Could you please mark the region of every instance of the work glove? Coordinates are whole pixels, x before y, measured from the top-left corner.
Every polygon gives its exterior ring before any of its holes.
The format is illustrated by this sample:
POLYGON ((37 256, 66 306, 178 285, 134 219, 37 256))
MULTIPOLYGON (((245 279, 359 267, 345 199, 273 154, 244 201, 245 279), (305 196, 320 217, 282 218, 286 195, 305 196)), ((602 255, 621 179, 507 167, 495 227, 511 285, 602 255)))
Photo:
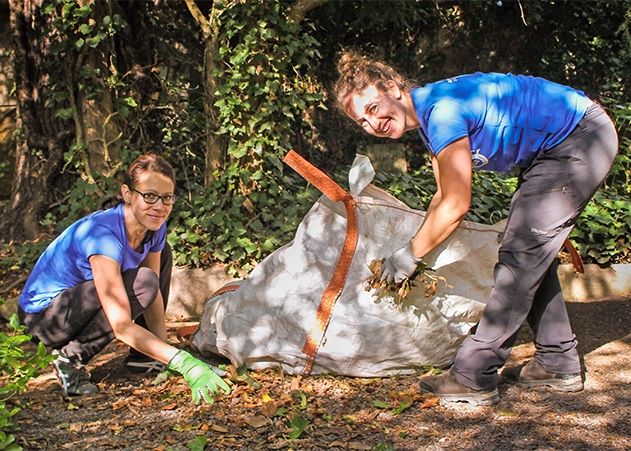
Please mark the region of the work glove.
POLYGON ((173 357, 167 365, 167 369, 181 374, 192 391, 192 397, 195 404, 199 404, 202 398, 209 404, 214 404, 214 399, 212 395, 216 393, 221 389, 228 395, 231 390, 227 383, 219 376, 226 373, 194 357, 189 353, 183 350, 179 350, 173 357))
POLYGON ((414 256, 412 250, 412 242, 410 241, 404 246, 392 254, 384 263, 382 267, 381 280, 389 283, 393 282, 397 284, 401 282, 412 274, 422 260, 414 256))

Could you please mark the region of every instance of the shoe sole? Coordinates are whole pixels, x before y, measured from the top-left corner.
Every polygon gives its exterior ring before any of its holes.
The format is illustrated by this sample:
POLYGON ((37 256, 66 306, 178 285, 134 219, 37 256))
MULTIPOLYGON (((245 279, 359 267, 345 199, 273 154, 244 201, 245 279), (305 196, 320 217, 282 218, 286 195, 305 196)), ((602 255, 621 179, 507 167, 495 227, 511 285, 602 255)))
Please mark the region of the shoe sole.
POLYGON ((480 394, 435 394, 443 401, 452 403, 459 402, 465 402, 477 406, 490 406, 496 404, 500 401, 499 392, 496 390, 488 393, 480 394))
POLYGON ((517 380, 516 384, 525 388, 548 388, 556 391, 567 392, 578 392, 583 390, 584 386, 581 376, 577 376, 567 379, 546 379, 525 381, 523 380, 517 380))
POLYGON ((426 386, 421 383, 419 385, 422 390, 430 393, 442 400, 448 402, 466 402, 476 406, 488 406, 496 404, 500 401, 499 391, 496 389, 489 391, 478 393, 447 394, 438 394, 432 392, 432 387, 426 386))
POLYGON ((166 365, 160 366, 154 363, 150 364, 144 363, 131 362, 127 362, 125 365, 128 371, 136 374, 147 373, 158 373, 162 372, 166 370, 166 365))
POLYGON ((538 379, 527 381, 519 379, 515 383, 521 387, 530 388, 548 388, 553 390, 573 393, 583 390, 583 380, 580 375, 565 379, 538 379))

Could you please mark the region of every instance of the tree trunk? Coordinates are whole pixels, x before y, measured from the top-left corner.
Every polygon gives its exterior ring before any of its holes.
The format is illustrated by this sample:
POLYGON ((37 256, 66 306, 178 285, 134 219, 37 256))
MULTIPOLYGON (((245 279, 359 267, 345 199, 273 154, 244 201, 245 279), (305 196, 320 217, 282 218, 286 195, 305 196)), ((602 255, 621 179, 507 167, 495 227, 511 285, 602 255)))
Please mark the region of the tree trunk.
POLYGON ((204 88, 204 110, 207 120, 206 143, 206 151, 204 181, 207 188, 214 179, 214 171, 223 167, 225 162, 226 143, 224 139, 216 133, 219 127, 217 117, 217 112, 214 105, 216 98, 215 94, 217 83, 215 72, 217 65, 216 59, 218 50, 217 31, 205 40, 203 72, 204 88))
MULTIPOLYGON (((112 69, 108 64, 116 70, 117 57, 115 53, 116 45, 112 37, 110 43, 93 49, 82 49, 68 75, 71 85, 67 88, 71 92, 76 92, 73 96, 75 113, 75 138, 77 142, 85 145, 87 154, 84 160, 85 175, 90 181, 96 176, 110 176, 119 159, 120 149, 120 139, 123 135, 114 106, 113 93, 108 89, 101 90, 96 97, 87 98, 78 88, 78 84, 73 80, 81 67, 97 70, 102 74, 108 74, 112 69)), ((87 0, 79 0, 80 5, 91 4, 93 9, 93 18, 97 23, 101 23, 105 15, 112 16, 117 4, 116 0, 94 2, 87 0)))
POLYGON ((203 79, 204 83, 204 110, 206 118, 206 151, 204 176, 205 186, 209 186, 214 179, 213 171, 222 168, 225 162, 225 140, 216 133, 219 127, 217 118, 218 114, 214 105, 217 82, 215 71, 217 67, 219 23, 217 18, 218 12, 213 4, 209 17, 205 17, 193 0, 186 0, 187 5, 193 17, 200 27, 204 41, 203 79))
MULTIPOLYGON (((147 33, 147 7, 154 6, 145 2, 120 2, 113 0, 100 2, 82 1, 93 5, 94 19, 99 24, 106 15, 111 16, 116 13, 123 17, 128 24, 104 45, 87 52, 84 60, 80 60, 76 70, 81 66, 99 70, 103 74, 112 73, 116 75, 120 74, 130 88, 127 93, 136 103, 138 108, 142 108, 149 97, 161 89, 152 70, 155 66, 154 53, 151 47, 151 33, 147 33)), ((127 123, 125 118, 121 118, 115 107, 115 93, 108 89, 103 89, 96 98, 86 98, 79 92, 76 97, 76 109, 79 115, 79 128, 77 132, 77 140, 85 143, 87 150, 86 173, 110 177, 119 167, 120 151, 124 133, 126 138, 135 131, 134 127, 138 124, 127 123)), ((141 148, 146 146, 153 147, 152 143, 140 143, 141 148)))
POLYGON ((40 71, 44 66, 43 62, 49 57, 48 42, 41 33, 47 28, 39 11, 41 3, 29 0, 10 0, 10 23, 14 49, 14 73, 17 95, 17 127, 21 132, 16 144, 16 165, 10 201, 5 208, 0 223, 3 239, 12 240, 35 239, 40 231, 39 223, 40 215, 51 198, 51 188, 59 171, 63 158, 63 151, 68 147, 72 134, 66 122, 54 117, 51 111, 44 106, 47 87, 47 73, 40 71))
POLYGON ((329 1, 330 0, 297 0, 289 9, 287 15, 289 19, 294 21, 299 24, 304 18, 308 12, 316 8, 329 1))

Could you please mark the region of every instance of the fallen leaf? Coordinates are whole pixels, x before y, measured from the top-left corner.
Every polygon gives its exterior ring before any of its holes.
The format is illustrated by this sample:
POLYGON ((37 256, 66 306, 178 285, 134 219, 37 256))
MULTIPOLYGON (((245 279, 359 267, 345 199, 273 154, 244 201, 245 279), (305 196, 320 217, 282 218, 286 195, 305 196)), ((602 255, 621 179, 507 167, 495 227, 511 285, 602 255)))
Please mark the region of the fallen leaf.
POLYGON ((262 411, 264 416, 268 417, 272 417, 276 414, 278 407, 277 403, 273 401, 268 401, 270 402, 264 402, 262 405, 262 411))
POLYGON ((378 408, 385 409, 389 408, 391 404, 385 401, 377 400, 373 400, 372 403, 373 406, 378 408))
POLYGON ((177 408, 178 404, 176 403, 172 403, 161 407, 161 410, 173 410, 177 408))
POLYGON ((219 425, 213 424, 212 426, 211 424, 211 429, 216 432, 221 433, 227 433, 229 432, 228 429, 219 425))
POLYGON ((437 397, 428 397, 423 400, 420 407, 423 409, 434 407, 438 405, 439 403, 439 398, 437 397))
POLYGON ((345 422, 350 423, 355 423, 357 420, 356 416, 351 414, 346 414, 348 415, 343 415, 342 418, 345 422))
POLYGON ((290 391, 299 391, 300 389, 300 385, 302 378, 302 376, 298 375, 293 378, 290 385, 290 391))
POLYGON ((352 441, 354 442, 349 442, 347 446, 348 446, 349 449, 358 450, 371 450, 372 446, 360 442, 352 441))
POLYGON ((269 423, 269 419, 266 416, 262 415, 256 415, 256 416, 246 419, 246 422, 251 426, 255 428, 259 428, 269 423))
POLYGON ((282 439, 278 441, 268 445, 267 448, 268 449, 276 450, 280 449, 284 449, 288 447, 289 443, 286 439, 282 439))
POLYGON ((122 398, 112 403, 111 406, 113 410, 118 410, 126 406, 128 402, 128 400, 124 398, 122 398))

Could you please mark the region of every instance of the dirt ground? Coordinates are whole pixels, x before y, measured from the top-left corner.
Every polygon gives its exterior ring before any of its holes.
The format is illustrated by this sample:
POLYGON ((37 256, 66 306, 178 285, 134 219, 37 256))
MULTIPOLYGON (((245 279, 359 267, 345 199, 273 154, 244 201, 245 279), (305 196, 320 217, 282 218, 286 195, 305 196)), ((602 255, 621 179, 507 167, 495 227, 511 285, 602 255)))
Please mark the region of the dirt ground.
MULTIPOLYGON (((495 406, 473 408, 466 404, 438 404, 437 400, 417 390, 419 376, 362 379, 334 376, 299 377, 274 370, 239 374, 232 368, 232 393, 219 399, 213 406, 194 406, 182 378, 175 377, 154 385, 154 377, 130 374, 122 367, 127 348, 114 342, 89 365, 93 380, 98 382, 101 389, 99 395, 65 400, 52 372, 48 370, 30 382, 29 390, 18 398, 23 410, 15 417, 17 442, 26 450, 98 449, 147 450, 231 450, 235 449, 310 450, 474 450, 631 450, 631 297, 567 303, 586 370, 586 383, 584 392, 570 394, 524 389, 504 383, 500 385, 501 402, 495 406)), ((532 355, 531 333, 525 327, 506 367, 520 364, 532 355)), ((180 324, 170 324, 170 333, 174 335, 180 324)))

